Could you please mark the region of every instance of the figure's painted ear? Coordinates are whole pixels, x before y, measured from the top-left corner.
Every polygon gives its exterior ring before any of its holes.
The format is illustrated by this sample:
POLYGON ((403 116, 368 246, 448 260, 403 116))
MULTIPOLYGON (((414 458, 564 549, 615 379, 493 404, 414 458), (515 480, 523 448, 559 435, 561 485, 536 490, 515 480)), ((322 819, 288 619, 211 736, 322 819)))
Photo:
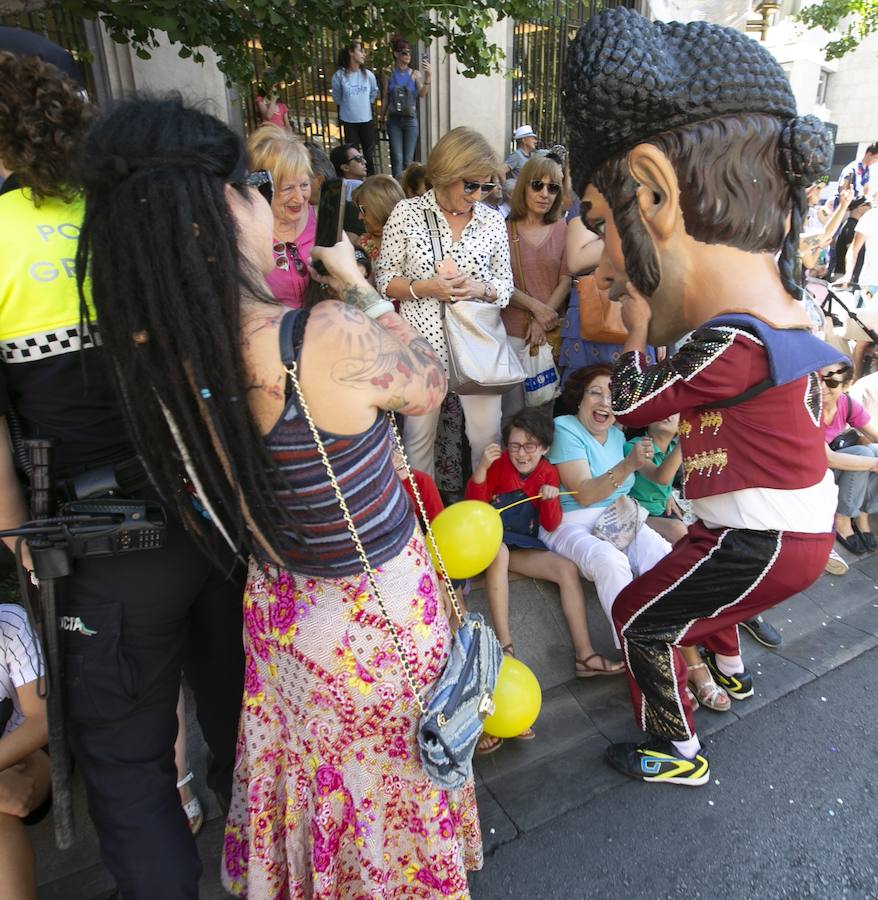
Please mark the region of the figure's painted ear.
POLYGON ((636 195, 642 221, 654 240, 660 241, 671 236, 680 222, 681 212, 679 205, 679 187, 675 171, 667 156, 656 146, 649 144, 640 144, 633 148, 628 154, 628 163, 631 176, 637 183, 636 195))

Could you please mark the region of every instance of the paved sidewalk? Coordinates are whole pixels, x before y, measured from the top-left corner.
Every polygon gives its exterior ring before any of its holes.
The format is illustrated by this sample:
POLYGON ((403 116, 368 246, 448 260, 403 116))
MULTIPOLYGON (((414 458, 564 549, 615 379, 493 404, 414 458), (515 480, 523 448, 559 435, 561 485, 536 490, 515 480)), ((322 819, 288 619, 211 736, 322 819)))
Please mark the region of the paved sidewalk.
MULTIPOLYGON (((574 678, 573 654, 555 586, 520 578, 511 585, 511 621, 517 656, 534 670, 543 688, 543 709, 534 727, 538 738, 528 742, 509 740, 494 755, 476 760, 477 785, 486 854, 585 803, 598 794, 626 780, 603 763, 602 754, 609 741, 638 738, 624 677, 574 678)), ((770 651, 743 635, 744 659, 754 674, 756 694, 721 715, 702 708, 695 713, 699 736, 707 737, 878 645, 878 553, 857 560, 842 552, 853 563, 846 576, 824 576, 804 592, 764 615, 782 632, 785 641, 779 650, 770 651)), ((37 845, 41 900, 95 900, 112 888, 112 880, 98 860, 96 840, 88 822, 81 785, 77 785, 77 844, 65 854, 54 849, 51 818, 32 831, 37 845)), ((197 841, 206 868, 200 891, 203 900, 226 897, 217 877, 223 826, 216 805, 210 805, 207 823, 197 841)), ((589 621, 596 649, 610 653, 613 648, 610 629, 591 587, 587 585, 589 621)), ((190 760, 203 797, 203 747, 190 707, 190 760)), ((475 589, 467 600, 472 610, 487 611, 482 591, 475 589)))

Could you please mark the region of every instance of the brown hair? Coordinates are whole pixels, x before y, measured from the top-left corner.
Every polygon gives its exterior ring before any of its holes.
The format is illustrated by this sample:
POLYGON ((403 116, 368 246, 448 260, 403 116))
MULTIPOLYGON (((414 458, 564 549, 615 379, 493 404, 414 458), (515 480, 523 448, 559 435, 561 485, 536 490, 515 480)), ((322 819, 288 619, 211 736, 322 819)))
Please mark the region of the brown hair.
MULTIPOLYGON (((787 232, 787 219, 793 200, 790 184, 781 168, 778 150, 782 123, 774 117, 760 114, 742 114, 713 118, 657 135, 645 142, 658 147, 672 163, 679 185, 679 202, 686 232, 700 242, 725 245, 748 251, 777 253, 784 243, 787 232)), ((593 173, 592 182, 610 205, 622 245, 626 271, 634 285, 647 296, 655 292, 661 277, 655 249, 640 216, 636 198, 636 184, 628 169, 628 151, 609 159, 593 173)))
POLYGON ((352 201, 368 210, 370 216, 383 227, 397 203, 404 198, 403 192, 397 181, 389 175, 373 175, 365 179, 352 193, 352 201))
POLYGON ((417 196, 417 188, 423 182, 425 190, 429 190, 432 186, 426 174, 426 168, 423 164, 416 162, 412 162, 403 172, 401 178, 401 185, 406 198, 417 196))
POLYGON ((563 408, 573 413, 577 410, 587 389, 598 376, 612 376, 613 366, 607 363, 597 363, 578 369, 568 377, 560 398, 560 403, 563 408))
POLYGON ((34 56, 22 57, 0 51, 0 158, 6 168, 15 173, 21 184, 30 190, 35 204, 54 196, 69 202, 76 193, 76 180, 73 174, 74 151, 84 134, 89 118, 88 109, 75 84, 56 67, 34 56))
POLYGON ((426 174, 433 187, 443 188, 457 181, 480 177, 486 173, 494 174, 500 167, 500 162, 488 141, 478 132, 472 129, 460 126, 449 131, 436 143, 427 160, 426 167, 426 174))
POLYGON ((533 408, 526 408, 515 414, 504 426, 502 430, 502 438, 504 445, 508 444, 510 435, 513 428, 519 428, 534 438, 542 446, 547 448, 551 446, 554 435, 554 422, 550 416, 533 408))
POLYGON ((532 180, 541 180, 546 177, 560 185, 562 189, 558 193, 553 199, 553 203, 543 217, 544 223, 549 224, 556 222, 562 216, 562 206, 564 198, 564 175, 562 167, 556 160, 548 156, 530 157, 519 173, 510 201, 510 212, 507 218, 511 221, 517 221, 525 219, 527 215, 527 206, 526 193, 532 180))

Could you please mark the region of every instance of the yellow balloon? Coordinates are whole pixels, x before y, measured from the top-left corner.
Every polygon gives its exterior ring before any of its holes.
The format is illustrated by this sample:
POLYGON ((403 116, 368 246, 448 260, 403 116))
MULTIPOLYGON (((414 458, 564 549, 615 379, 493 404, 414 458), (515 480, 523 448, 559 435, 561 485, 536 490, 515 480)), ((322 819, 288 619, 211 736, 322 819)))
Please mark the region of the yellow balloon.
POLYGON ((497 683, 493 695, 495 706, 495 712, 484 720, 483 726, 486 734, 501 738, 514 737, 526 731, 537 719, 541 706, 541 692, 538 680, 530 669, 516 658, 504 655, 499 671, 497 683))
MULTIPOLYGON (((472 578, 485 570, 497 555, 502 539, 503 526, 500 514, 486 502, 469 500, 453 504, 442 511, 430 524, 449 577, 456 579, 472 578)), ((429 537, 427 543, 434 565, 438 568, 429 537)))

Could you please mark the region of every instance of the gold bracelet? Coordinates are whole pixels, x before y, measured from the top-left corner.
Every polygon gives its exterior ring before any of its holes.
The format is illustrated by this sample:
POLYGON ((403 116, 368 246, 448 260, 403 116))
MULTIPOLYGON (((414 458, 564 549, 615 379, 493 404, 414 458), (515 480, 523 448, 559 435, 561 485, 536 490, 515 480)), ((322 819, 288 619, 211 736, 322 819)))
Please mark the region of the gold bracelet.
POLYGON ((613 468, 607 470, 606 474, 611 482, 611 483, 616 490, 622 489, 622 485, 618 482, 613 472, 613 468))

